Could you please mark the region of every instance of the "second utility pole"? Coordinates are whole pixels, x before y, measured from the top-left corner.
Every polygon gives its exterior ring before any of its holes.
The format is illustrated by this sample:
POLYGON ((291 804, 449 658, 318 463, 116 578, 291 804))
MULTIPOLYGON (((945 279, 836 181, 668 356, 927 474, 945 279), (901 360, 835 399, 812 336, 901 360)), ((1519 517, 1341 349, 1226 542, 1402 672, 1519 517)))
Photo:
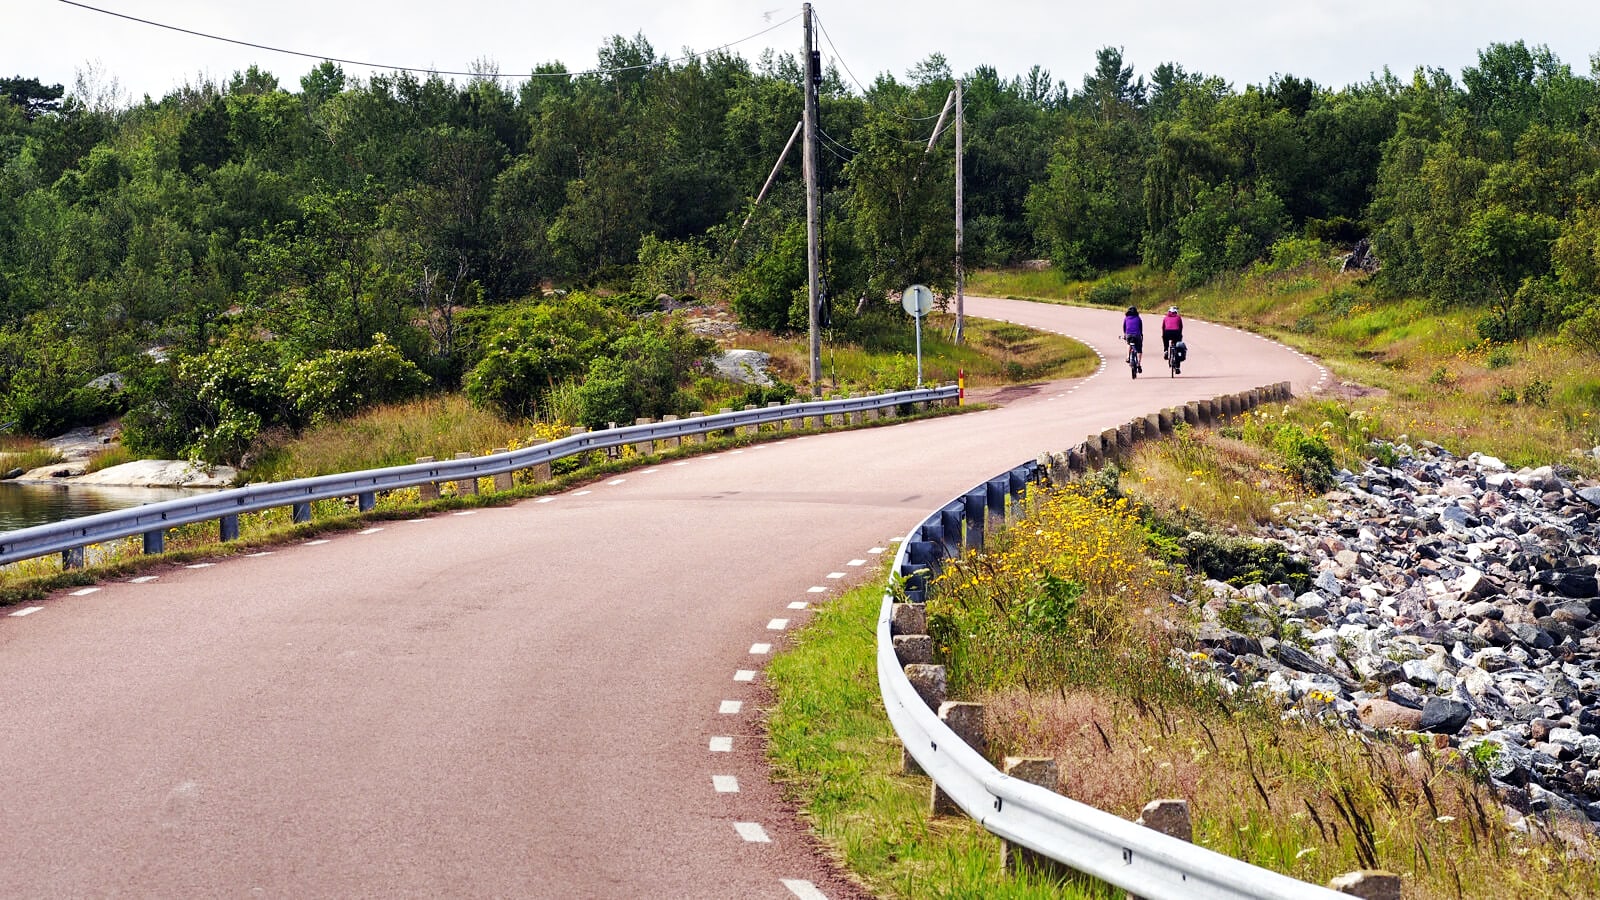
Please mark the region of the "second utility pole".
POLYGON ((804 136, 803 165, 806 197, 810 378, 814 397, 822 397, 819 324, 820 312, 820 198, 816 144, 817 120, 817 87, 821 80, 820 55, 814 48, 812 8, 810 3, 805 3, 803 9, 805 44, 802 58, 804 73, 802 86, 804 98, 803 129, 804 136))

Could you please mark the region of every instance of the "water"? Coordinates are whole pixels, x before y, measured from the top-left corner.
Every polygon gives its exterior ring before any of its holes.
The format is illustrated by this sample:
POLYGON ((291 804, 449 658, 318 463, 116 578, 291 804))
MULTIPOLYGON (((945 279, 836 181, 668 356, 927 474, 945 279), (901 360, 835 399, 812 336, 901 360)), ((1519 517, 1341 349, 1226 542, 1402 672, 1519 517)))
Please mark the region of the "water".
POLYGON ((94 485, 38 484, 21 484, 14 482, 0 482, 0 533, 116 509, 145 505, 166 500, 195 496, 198 489, 131 487, 94 485))

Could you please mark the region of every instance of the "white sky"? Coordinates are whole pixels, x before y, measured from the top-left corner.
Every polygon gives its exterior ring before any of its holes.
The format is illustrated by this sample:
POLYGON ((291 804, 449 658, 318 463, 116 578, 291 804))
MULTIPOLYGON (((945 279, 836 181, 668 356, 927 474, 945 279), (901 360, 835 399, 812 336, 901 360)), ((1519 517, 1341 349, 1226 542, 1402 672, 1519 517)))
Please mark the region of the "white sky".
MULTIPOLYGON (((1600 45, 1600 9, 1595 0, 1240 0, 1102 0, 1094 3, 991 0, 955 4, 952 0, 818 0, 813 7, 846 65, 865 83, 884 70, 904 81, 907 70, 932 52, 943 53, 957 75, 987 63, 1009 78, 1037 63, 1076 88, 1102 45, 1121 46, 1137 73, 1145 76, 1161 61, 1176 61, 1188 70, 1221 75, 1238 87, 1286 72, 1337 88, 1388 68, 1405 79, 1417 65, 1441 66, 1455 75, 1492 41, 1546 44, 1577 73, 1587 74, 1600 45)), ((503 73, 521 73, 538 64, 558 60, 574 71, 595 67, 597 49, 609 35, 643 33, 658 54, 677 55, 683 47, 704 50, 742 39, 798 14, 801 3, 775 0, 538 0, 507 3, 468 0, 429 4, 415 0, 278 0, 274 3, 221 0, 82 0, 88 4, 176 26, 309 53, 389 64, 467 71, 480 57, 493 60, 503 73)), ((290 91, 315 61, 166 31, 51 0, 0 0, 0 70, 72 87, 77 72, 93 64, 135 101, 208 76, 221 81, 252 63, 274 73, 290 91)), ((764 46, 796 52, 803 41, 800 20, 732 48, 753 63, 764 46)), ((371 71, 346 64, 347 74, 365 77, 371 71)), ((826 41, 820 41, 825 58, 835 56, 826 41)))

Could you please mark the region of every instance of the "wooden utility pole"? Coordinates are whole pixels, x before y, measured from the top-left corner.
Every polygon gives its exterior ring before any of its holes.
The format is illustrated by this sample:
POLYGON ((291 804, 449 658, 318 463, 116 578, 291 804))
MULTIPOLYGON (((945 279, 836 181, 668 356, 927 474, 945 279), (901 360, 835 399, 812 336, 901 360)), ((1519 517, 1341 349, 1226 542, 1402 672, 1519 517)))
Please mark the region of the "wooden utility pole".
POLYGON ((812 8, 810 3, 805 3, 803 9, 804 31, 804 49, 802 61, 804 67, 803 88, 804 103, 803 126, 804 141, 803 164, 806 197, 810 378, 814 397, 822 396, 820 353, 820 194, 818 180, 817 145, 817 90, 821 75, 819 54, 814 47, 812 8))
POLYGON ((963 114, 962 82, 957 78, 955 86, 955 259, 956 297, 955 309, 956 319, 953 340, 954 344, 961 345, 964 339, 964 284, 963 239, 964 219, 963 208, 964 186, 963 159, 963 114))

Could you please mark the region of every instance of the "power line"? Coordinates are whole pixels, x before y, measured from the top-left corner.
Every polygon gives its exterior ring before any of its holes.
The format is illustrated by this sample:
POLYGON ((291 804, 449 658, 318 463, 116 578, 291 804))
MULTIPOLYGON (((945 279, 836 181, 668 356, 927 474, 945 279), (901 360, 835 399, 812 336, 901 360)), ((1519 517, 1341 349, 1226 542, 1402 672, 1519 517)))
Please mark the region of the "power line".
POLYGON ((277 53, 374 69, 486 78, 578 77, 592 75, 605 75, 680 63, 712 54, 752 40, 799 19, 799 13, 744 38, 701 52, 645 64, 607 69, 594 69, 575 72, 533 72, 522 74, 438 70, 433 68, 395 65, 347 59, 283 48, 217 35, 150 20, 69 0, 58 1, 94 12, 206 39, 229 43, 277 53))
POLYGON ((853 154, 860 154, 859 150, 849 147, 839 140, 834 138, 819 126, 817 130, 821 136, 841 149, 853 154))
POLYGON ((908 117, 886 108, 872 101, 868 90, 856 77, 837 49, 829 34, 814 12, 813 17, 836 58, 849 76, 852 82, 862 91, 863 99, 887 114, 906 121, 929 121, 937 118, 938 114, 924 117, 908 117))

